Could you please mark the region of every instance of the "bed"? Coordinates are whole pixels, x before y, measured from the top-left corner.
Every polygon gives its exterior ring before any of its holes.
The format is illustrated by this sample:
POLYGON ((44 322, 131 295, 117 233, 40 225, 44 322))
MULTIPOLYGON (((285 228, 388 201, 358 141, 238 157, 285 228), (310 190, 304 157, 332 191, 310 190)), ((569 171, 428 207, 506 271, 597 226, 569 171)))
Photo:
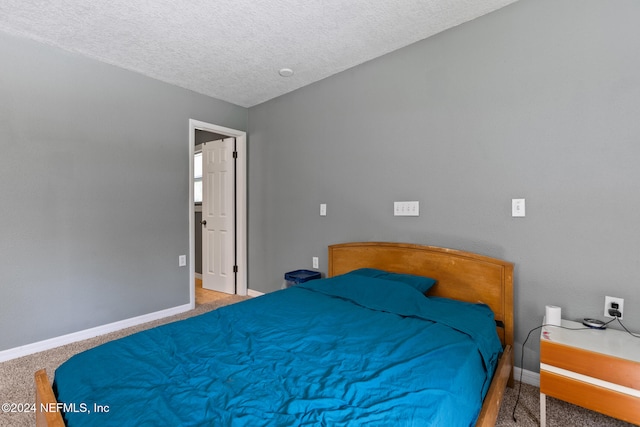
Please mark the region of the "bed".
POLYGON ((117 340, 72 357, 57 369, 53 388, 43 370, 36 372, 36 425, 48 426, 79 425, 420 425, 494 425, 506 384, 513 385, 513 265, 508 262, 463 251, 411 244, 366 242, 330 245, 328 278, 310 282, 117 340))

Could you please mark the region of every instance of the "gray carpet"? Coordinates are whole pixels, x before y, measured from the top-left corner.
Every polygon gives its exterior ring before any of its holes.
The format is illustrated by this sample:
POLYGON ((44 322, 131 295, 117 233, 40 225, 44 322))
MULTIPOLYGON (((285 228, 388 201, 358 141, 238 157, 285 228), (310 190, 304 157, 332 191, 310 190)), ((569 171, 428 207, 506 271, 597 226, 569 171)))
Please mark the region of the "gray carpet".
MULTIPOLYGON (((210 304, 203 304, 188 312, 167 318, 86 340, 5 362, 0 363, 0 403, 32 403, 35 399, 33 375, 38 369, 46 368, 51 381, 57 367, 73 355, 111 340, 153 327, 206 312, 222 306, 240 301, 247 297, 231 296, 210 304)), ((619 427, 631 425, 548 397, 547 402, 547 423, 549 427, 559 426, 602 427, 619 427)), ((512 421, 512 413, 518 388, 507 389, 496 426, 502 427, 511 426, 539 426, 539 389, 523 383, 521 396, 516 415, 517 422, 512 421)), ((0 412, 0 427, 34 426, 35 422, 34 413, 10 413, 0 412)))

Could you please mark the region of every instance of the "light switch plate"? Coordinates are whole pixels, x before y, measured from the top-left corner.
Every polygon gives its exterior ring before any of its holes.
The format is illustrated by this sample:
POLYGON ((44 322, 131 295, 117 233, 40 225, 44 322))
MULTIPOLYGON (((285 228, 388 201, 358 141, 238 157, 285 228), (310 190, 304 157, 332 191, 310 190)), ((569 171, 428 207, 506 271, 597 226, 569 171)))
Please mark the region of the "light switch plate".
POLYGON ((419 201, 401 201, 399 202, 394 202, 394 216, 419 216, 419 201))
POLYGON ((525 199, 512 199, 512 217, 525 217, 525 199))

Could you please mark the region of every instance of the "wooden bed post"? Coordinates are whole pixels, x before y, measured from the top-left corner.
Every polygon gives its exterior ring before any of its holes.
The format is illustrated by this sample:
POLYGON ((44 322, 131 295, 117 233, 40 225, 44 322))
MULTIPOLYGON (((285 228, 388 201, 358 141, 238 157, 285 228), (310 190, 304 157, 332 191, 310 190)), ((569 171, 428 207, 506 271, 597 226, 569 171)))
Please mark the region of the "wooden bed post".
POLYGON ((65 427, 65 425, 61 414, 58 408, 56 399, 51 385, 48 379, 47 374, 45 369, 41 369, 35 373, 36 403, 36 427, 65 427))

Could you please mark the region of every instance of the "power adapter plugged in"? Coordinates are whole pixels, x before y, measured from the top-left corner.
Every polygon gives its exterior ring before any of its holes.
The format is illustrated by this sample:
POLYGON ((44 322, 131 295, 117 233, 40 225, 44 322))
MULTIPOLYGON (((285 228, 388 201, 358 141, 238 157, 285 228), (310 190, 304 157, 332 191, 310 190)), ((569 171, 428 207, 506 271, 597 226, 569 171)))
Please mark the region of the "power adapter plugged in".
POLYGON ((624 300, 621 298, 606 296, 605 299, 604 316, 610 318, 616 319, 616 318, 621 320, 623 318, 624 308, 624 300))
POLYGON ((608 311, 610 316, 617 317, 621 317, 621 312, 617 309, 619 308, 619 304, 616 302, 611 302, 611 307, 608 311))

